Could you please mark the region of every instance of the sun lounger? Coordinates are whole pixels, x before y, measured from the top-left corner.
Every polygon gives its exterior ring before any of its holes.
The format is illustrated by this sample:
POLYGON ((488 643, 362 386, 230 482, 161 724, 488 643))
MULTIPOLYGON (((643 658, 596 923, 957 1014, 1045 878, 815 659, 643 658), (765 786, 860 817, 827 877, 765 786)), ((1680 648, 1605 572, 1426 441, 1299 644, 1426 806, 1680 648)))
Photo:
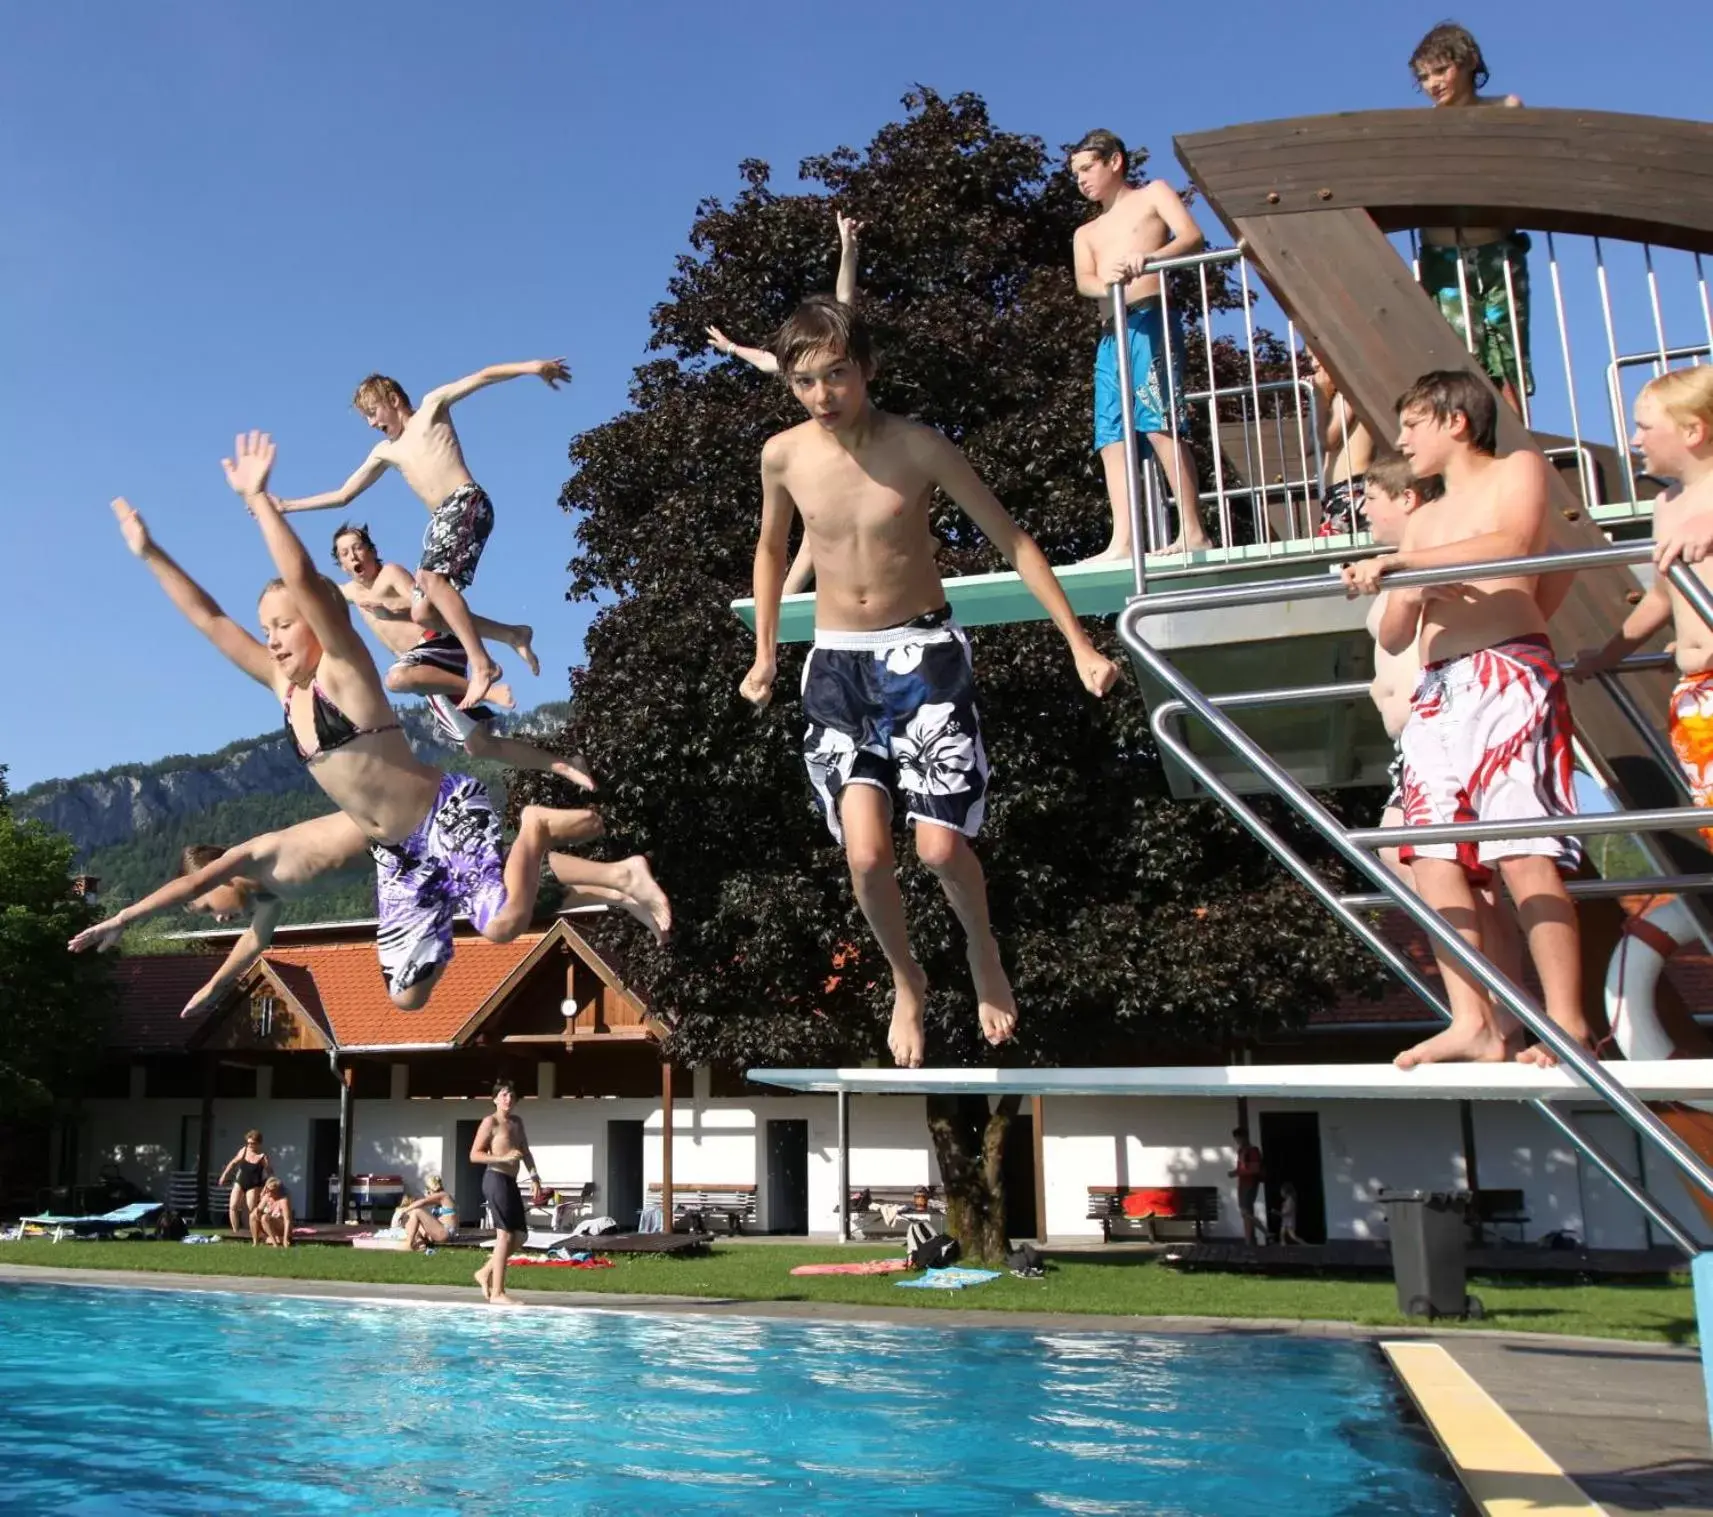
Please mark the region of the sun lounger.
POLYGON ((54 1230, 56 1242, 62 1236, 89 1237, 108 1235, 124 1228, 141 1228, 165 1208, 163 1202, 149 1201, 133 1203, 98 1216, 73 1216, 47 1213, 21 1218, 22 1225, 54 1230))

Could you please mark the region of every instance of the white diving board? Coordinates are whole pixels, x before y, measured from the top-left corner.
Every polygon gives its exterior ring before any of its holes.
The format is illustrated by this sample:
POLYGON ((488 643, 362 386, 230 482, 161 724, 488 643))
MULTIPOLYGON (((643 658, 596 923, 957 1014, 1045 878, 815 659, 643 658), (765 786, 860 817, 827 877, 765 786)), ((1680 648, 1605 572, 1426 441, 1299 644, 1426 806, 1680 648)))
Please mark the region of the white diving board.
MULTIPOLYGON (((1438 1064, 1403 1071, 1391 1065, 1254 1065, 1150 1068, 750 1069, 748 1080, 804 1092, 923 1095, 930 1093, 994 1095, 1188 1097, 1598 1101, 1603 1099, 1567 1070, 1512 1063, 1438 1064)), ((1649 1101, 1713 1099, 1713 1059, 1611 1062, 1604 1068, 1638 1098, 1649 1101)))

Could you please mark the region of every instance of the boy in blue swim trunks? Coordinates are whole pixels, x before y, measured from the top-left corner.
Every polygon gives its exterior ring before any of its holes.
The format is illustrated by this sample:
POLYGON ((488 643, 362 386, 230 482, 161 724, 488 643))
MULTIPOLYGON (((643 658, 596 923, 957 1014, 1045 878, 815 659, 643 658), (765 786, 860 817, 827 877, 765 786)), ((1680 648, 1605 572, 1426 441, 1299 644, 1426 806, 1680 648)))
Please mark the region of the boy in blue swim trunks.
POLYGON ((451 405, 484 387, 517 377, 536 376, 553 388, 571 378, 562 358, 491 366, 428 392, 415 409, 397 380, 372 373, 357 388, 352 402, 371 427, 384 434, 364 462, 338 490, 279 502, 279 510, 287 512, 343 506, 377 481, 388 467, 396 467, 431 513, 418 570, 413 619, 426 626, 437 620, 465 648, 469 670, 468 688, 458 707, 467 711, 481 702, 503 672, 483 645, 463 594, 471 584, 494 519, 490 498, 468 472, 450 413, 451 405))
POLYGON ((937 874, 966 935, 982 1030, 996 1046, 1015 1032, 1016 1006, 991 930, 984 875, 969 842, 981 824, 989 775, 976 709, 968 640, 949 612, 935 562, 928 507, 937 487, 962 508, 1005 556, 1066 638, 1084 687, 1099 697, 1113 686, 1118 669, 1089 642, 1037 545, 1009 516, 956 447, 934 429, 873 409, 866 390, 874 368, 868 333, 850 307, 820 296, 801 305, 774 341, 782 373, 810 420, 769 440, 762 453, 762 521, 754 568, 756 657, 739 691, 758 708, 768 704, 777 672, 776 639, 792 515, 800 512, 817 575, 815 645, 804 672, 805 757, 813 789, 833 835, 843 843, 858 902, 888 961, 895 990, 889 1046, 902 1067, 922 1064, 926 975, 913 955, 897 880, 892 828, 895 798, 902 799, 920 861, 937 874))
POLYGON ((1172 333, 1166 333, 1159 274, 1143 273, 1146 263, 1195 252, 1203 247, 1205 238, 1179 196, 1161 180, 1139 187, 1128 183, 1128 154, 1117 135, 1100 128, 1087 134, 1072 152, 1069 165, 1082 195, 1102 207, 1100 216, 1076 230, 1073 248, 1077 291, 1098 303, 1105 327, 1095 358, 1095 449, 1101 458, 1113 519, 1112 540, 1095 560, 1127 560, 1131 553, 1116 342, 1110 327, 1109 288, 1124 281, 1135 425, 1158 457, 1180 517, 1179 536, 1161 551, 1174 552, 1210 547, 1198 513, 1199 476, 1193 456, 1182 437, 1184 366, 1181 331, 1174 312, 1172 333), (1170 412, 1175 397, 1179 413, 1176 437, 1170 412))

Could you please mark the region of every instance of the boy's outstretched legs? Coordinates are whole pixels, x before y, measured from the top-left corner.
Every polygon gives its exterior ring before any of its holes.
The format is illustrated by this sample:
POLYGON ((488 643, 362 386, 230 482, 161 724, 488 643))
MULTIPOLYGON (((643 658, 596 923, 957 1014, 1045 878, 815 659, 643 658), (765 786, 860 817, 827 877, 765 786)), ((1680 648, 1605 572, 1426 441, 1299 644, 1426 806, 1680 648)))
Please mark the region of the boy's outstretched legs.
POLYGON ((921 1067, 925 1040, 923 1022, 927 977, 911 951, 900 888, 897 880, 889 795, 873 785, 848 783, 837 797, 846 856, 857 901, 889 964, 894 984, 894 1006, 888 1044, 899 1067, 921 1067))
MULTIPOLYGON (((393 693, 427 696, 440 695, 455 703, 462 702, 470 683, 464 675, 426 663, 410 664, 401 661, 389 667, 382 678, 386 688, 393 693)), ((509 710, 515 707, 515 695, 508 683, 494 683, 485 696, 486 703, 509 710)))
POLYGON ((967 936, 968 957, 978 1001, 978 1012, 983 1032, 990 1044, 999 1045, 1014 1035, 1017 1018, 1016 1003, 992 932, 984 873, 966 838, 956 829, 917 818, 914 824, 916 850, 920 861, 937 875, 945 893, 967 936))
POLYGON ((459 703, 461 709, 467 709, 481 701, 502 673, 500 666, 491 658, 476 631, 470 610, 460 590, 448 577, 435 571, 424 568, 418 570, 417 579, 424 599, 413 604, 412 619, 420 625, 428 624, 430 608, 464 649, 469 662, 470 675, 466 694, 459 703))
POLYGON ((604 827, 594 811, 557 809, 531 805, 523 808, 516 837, 504 863, 505 903, 481 930, 490 941, 508 942, 529 925, 539 892, 541 863, 546 858, 556 878, 573 889, 622 906, 645 923, 659 940, 670 928, 670 907, 641 856, 613 864, 577 859, 561 852, 562 848, 600 836, 604 827))
POLYGON ((591 861, 565 852, 549 852, 546 860, 557 881, 565 888, 572 904, 604 903, 618 906, 647 927, 658 943, 663 943, 672 926, 670 902, 654 877, 646 859, 640 854, 612 864, 591 861))
POLYGON ((585 768, 574 760, 565 760, 546 750, 517 739, 496 735, 484 723, 478 723, 463 744, 466 752, 473 756, 504 763, 514 768, 552 773, 588 790, 596 789, 594 781, 585 768))

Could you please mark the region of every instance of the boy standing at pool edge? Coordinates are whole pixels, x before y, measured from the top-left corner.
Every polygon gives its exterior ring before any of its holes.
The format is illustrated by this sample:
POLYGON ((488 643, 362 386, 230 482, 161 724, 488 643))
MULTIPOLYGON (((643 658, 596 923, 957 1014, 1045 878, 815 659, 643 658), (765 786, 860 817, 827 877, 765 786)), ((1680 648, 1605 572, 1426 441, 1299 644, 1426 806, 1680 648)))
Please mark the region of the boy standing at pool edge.
POLYGON ((343 506, 378 480, 388 466, 396 467, 431 513, 417 574, 415 619, 427 625, 433 614, 456 637, 468 656, 470 683, 458 707, 467 710, 479 704, 502 673, 479 638, 462 592, 471 584, 494 517, 487 493, 470 477, 450 415, 450 406, 483 387, 532 374, 554 388, 571 378, 562 358, 490 366, 464 378, 431 390, 416 409, 397 380, 373 373, 359 384, 352 402, 371 427, 384 433, 365 461, 336 491, 278 502, 282 512, 343 506))
MULTIPOLYGON (((1400 738, 1402 804, 1407 825, 1575 816, 1571 712, 1539 602, 1538 575, 1389 591, 1377 634, 1388 653, 1401 653, 1419 639, 1424 669, 1400 738)), ((1468 371, 1434 371, 1419 378, 1397 401, 1398 447, 1418 477, 1441 476, 1444 494, 1410 513, 1398 553, 1347 565, 1342 573, 1351 593, 1378 594, 1387 573, 1450 567, 1540 554, 1546 546, 1550 465, 1533 450, 1496 457, 1497 402, 1490 386, 1468 371)), ((1417 890, 1478 952, 1481 947, 1474 888, 1496 868, 1513 898, 1541 984, 1546 1012, 1570 1038, 1592 1045, 1581 1002, 1578 923, 1560 871, 1574 868, 1580 851, 1570 836, 1406 846, 1417 890)), ((1413 1051, 1413 1062, 1504 1060, 1514 1047, 1484 990, 1435 943, 1435 954, 1452 1003, 1453 1026, 1413 1051)), ((1539 1044, 1515 1055, 1525 1063, 1556 1064, 1552 1051, 1539 1044)))
POLYGON ((768 704, 777 672, 776 639, 792 515, 800 512, 817 575, 815 644, 804 670, 805 759, 815 794, 834 837, 843 843, 856 898, 888 961, 896 991, 888 1043, 899 1066, 923 1063, 925 975, 911 950, 898 882, 892 832, 893 794, 904 795, 919 860, 937 875, 966 933, 981 1026, 990 1044, 1011 1038, 1018 1013, 991 928, 984 875, 969 842, 983 819, 988 771, 976 710, 968 640, 948 609, 933 554, 928 504, 936 486, 968 514, 1009 561, 1069 644, 1083 687, 1100 697, 1117 681, 1117 667, 1093 648, 1036 543, 1016 524, 951 442, 929 427, 874 409, 866 391, 874 366, 867 329, 849 307, 821 296, 803 303, 777 334, 775 350, 790 389, 809 413, 809 420, 768 440, 762 451, 762 519, 754 566, 756 656, 739 689, 758 708, 768 704))

